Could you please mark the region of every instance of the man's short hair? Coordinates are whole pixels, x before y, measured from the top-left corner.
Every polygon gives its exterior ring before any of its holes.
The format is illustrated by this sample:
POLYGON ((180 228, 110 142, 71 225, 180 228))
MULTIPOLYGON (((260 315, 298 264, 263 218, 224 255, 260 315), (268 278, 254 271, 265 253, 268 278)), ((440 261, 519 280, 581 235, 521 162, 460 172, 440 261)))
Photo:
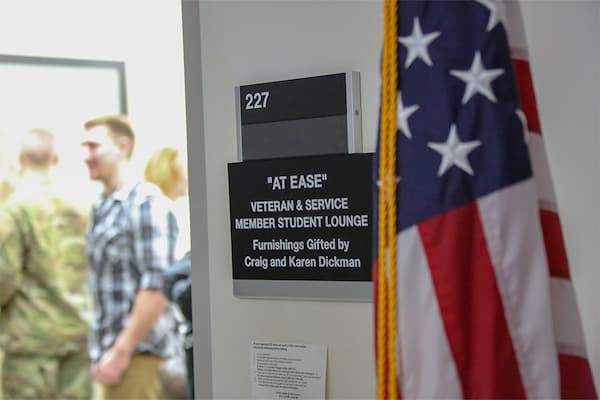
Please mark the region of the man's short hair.
POLYGON ((34 128, 25 133, 21 142, 20 154, 23 158, 27 165, 39 168, 47 168, 56 161, 56 155, 54 145, 54 134, 48 130, 40 128, 34 128))
POLYGON ((125 115, 107 115, 93 119, 92 119, 84 123, 84 127, 86 130, 90 130, 95 127, 100 126, 106 126, 109 130, 111 138, 116 142, 118 138, 125 137, 130 140, 131 144, 128 154, 127 153, 128 158, 131 158, 135 142, 135 134, 131 125, 128 119, 125 115))

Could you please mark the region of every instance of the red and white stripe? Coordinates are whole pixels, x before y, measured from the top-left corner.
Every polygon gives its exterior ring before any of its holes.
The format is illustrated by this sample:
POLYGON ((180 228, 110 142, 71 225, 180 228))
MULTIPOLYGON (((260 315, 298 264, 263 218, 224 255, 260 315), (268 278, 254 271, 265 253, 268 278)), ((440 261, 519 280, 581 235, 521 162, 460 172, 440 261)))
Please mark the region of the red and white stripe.
POLYGON ((527 122, 529 148, 535 179, 541 224, 550 278, 550 292, 554 334, 560 369, 561 398, 593 398, 597 397, 587 356, 583 328, 578 309, 574 288, 570 278, 569 265, 559 217, 557 204, 543 139, 541 126, 535 98, 535 94, 528 56, 522 17, 518 3, 509 1, 506 5, 507 11, 507 27, 521 103, 527 122))
POLYGON ((410 398, 557 398, 559 393, 558 378, 558 361, 555 354, 546 259, 544 255, 542 234, 534 200, 536 194, 533 180, 528 180, 428 220, 400 234, 398 239, 399 273, 398 281, 400 341, 403 397, 410 398))

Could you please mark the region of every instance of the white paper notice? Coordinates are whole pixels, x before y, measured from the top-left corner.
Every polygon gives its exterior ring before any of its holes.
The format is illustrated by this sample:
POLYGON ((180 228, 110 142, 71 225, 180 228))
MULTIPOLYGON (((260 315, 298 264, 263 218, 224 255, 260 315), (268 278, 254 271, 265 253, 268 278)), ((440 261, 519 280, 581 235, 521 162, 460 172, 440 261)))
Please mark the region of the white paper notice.
POLYGON ((288 343, 252 340, 251 343, 250 356, 252 387, 252 399, 325 399, 325 394, 327 345, 288 343))

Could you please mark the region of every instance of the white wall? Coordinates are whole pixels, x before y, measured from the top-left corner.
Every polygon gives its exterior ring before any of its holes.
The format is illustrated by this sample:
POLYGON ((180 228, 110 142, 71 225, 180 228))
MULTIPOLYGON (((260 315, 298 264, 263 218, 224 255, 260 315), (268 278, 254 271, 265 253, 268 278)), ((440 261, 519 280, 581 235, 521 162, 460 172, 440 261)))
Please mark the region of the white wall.
POLYGON ((239 85, 355 69, 361 72, 363 103, 363 128, 366 151, 374 151, 377 117, 377 87, 380 38, 380 2, 328 1, 309 2, 201 1, 200 6, 204 113, 207 156, 208 229, 209 233, 212 343, 213 365, 213 391, 216 398, 250 397, 249 356, 249 339, 259 339, 324 344, 328 345, 327 394, 328 398, 368 398, 374 395, 372 304, 305 301, 246 300, 236 299, 232 293, 232 280, 226 163, 236 161, 237 154, 234 86, 239 85))
MULTIPOLYGON (((291 1, 279 2, 247 1, 201 1, 200 6, 202 68, 208 209, 211 322, 212 326, 213 390, 216 398, 248 397, 250 393, 249 362, 249 339, 260 339, 320 343, 329 345, 327 398, 372 398, 375 394, 372 312, 372 304, 303 301, 241 300, 232 296, 232 284, 226 163, 236 161, 236 130, 234 86, 353 69, 361 72, 364 152, 375 149, 379 78, 378 69, 382 24, 381 1, 291 1)), ((599 268, 600 189, 597 176, 599 171, 599 81, 600 60, 595 42, 600 35, 600 3, 586 2, 530 2, 523 7, 535 84, 538 90, 539 106, 558 197, 575 284, 583 316, 587 340, 597 382, 600 382, 600 315, 596 309, 599 268)))

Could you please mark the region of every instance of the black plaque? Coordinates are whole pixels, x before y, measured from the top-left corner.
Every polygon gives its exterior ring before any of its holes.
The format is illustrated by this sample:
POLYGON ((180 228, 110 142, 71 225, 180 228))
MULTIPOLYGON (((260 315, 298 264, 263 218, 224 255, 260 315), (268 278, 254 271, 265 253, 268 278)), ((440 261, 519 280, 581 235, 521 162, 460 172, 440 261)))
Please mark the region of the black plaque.
POLYGON ((240 86, 240 98, 241 120, 242 125, 312 118, 326 117, 346 114, 346 79, 344 73, 328 75, 240 86))
MULTIPOLYGON (((229 164, 229 184, 233 275, 234 281, 248 281, 371 282, 371 257, 372 213, 371 170, 372 154, 345 154, 248 161, 229 164)), ((323 293, 318 297, 328 297, 323 293)), ((294 297, 303 297, 300 293, 294 297)))
POLYGON ((236 101, 239 161, 250 160, 328 154, 340 154, 360 152, 362 148, 360 100, 360 80, 358 71, 340 73, 285 80, 244 85, 236 87, 236 101))

